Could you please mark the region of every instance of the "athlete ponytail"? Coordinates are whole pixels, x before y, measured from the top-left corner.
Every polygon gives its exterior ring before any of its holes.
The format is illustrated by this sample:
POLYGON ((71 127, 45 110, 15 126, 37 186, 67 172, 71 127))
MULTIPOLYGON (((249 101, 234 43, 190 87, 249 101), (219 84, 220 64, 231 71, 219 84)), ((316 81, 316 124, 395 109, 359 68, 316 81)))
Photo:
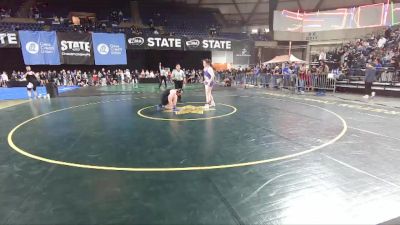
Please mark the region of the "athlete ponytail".
POLYGON ((207 58, 202 60, 208 65, 211 66, 211 60, 207 58))
POLYGON ((211 59, 205 58, 207 59, 203 59, 203 63, 204 62, 215 71, 216 71, 214 67, 212 65, 211 59))

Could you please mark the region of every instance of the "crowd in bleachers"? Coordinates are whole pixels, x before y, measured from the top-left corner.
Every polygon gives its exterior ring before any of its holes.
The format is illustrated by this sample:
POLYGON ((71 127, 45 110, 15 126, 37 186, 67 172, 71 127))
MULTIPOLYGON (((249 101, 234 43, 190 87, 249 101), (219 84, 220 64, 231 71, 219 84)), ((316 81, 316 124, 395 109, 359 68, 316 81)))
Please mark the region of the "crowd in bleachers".
MULTIPOLYGON (((148 79, 158 79, 160 75, 159 71, 155 70, 141 69, 143 70, 125 69, 114 69, 114 70, 102 68, 101 70, 81 71, 83 70, 67 70, 63 69, 59 71, 54 70, 34 72, 39 85, 43 85, 48 82, 53 82, 60 86, 97 86, 116 85, 130 83, 139 83, 139 80, 148 79)), ((26 73, 22 71, 13 71, 10 75, 4 71, 0 76, 0 87, 7 87, 7 81, 26 81, 26 73)), ((184 71, 186 78, 186 82, 191 83, 199 83, 202 79, 202 70, 181 69, 184 71)), ((170 69, 167 75, 167 79, 170 83, 172 79, 172 72, 170 69)))
POLYGON ((349 42, 340 47, 328 52, 321 52, 312 57, 312 61, 317 63, 322 60, 324 61, 328 61, 333 68, 338 68, 344 77, 364 76, 365 70, 367 63, 373 63, 376 68, 378 77, 377 80, 385 82, 398 81, 398 73, 400 58, 400 28, 389 27, 383 31, 368 36, 364 38, 349 42))
POLYGON ((2 19, 6 18, 11 17, 11 9, 3 7, 1 7, 0 10, 0 19, 2 19))
POLYGON ((148 23, 149 27, 154 28, 155 32, 157 27, 162 27, 164 33, 171 33, 177 35, 217 35, 219 27, 219 25, 215 18, 214 13, 217 12, 213 9, 200 9, 196 7, 187 6, 183 4, 166 3, 162 4, 158 3, 155 4, 150 2, 149 3, 143 2, 140 6, 140 12, 144 23, 148 23))
POLYGON ((39 19, 41 16, 39 9, 36 5, 32 7, 30 7, 30 8, 28 17, 31 18, 35 19, 39 19))
MULTIPOLYGON (((0 22, 0 31, 32 30, 37 31, 44 30, 89 32, 101 32, 122 33, 139 35, 142 34, 149 35, 192 36, 203 36, 220 37, 236 39, 247 39, 251 38, 247 34, 239 33, 221 33, 219 24, 215 16, 219 12, 215 9, 200 8, 178 3, 162 3, 140 2, 139 7, 140 16, 143 24, 136 24, 129 27, 120 27, 120 22, 130 20, 128 8, 127 3, 116 2, 114 7, 102 7, 102 4, 108 4, 110 3, 86 4, 71 4, 67 2, 47 3, 39 3, 31 7, 26 17, 34 19, 38 22, 23 23, 7 22, 0 22), (81 25, 72 25, 69 13, 74 11, 77 12, 92 12, 96 13, 96 19, 86 18, 81 18, 81 25)), ((1 18, 13 16, 10 9, 3 8, 1 12, 1 18)), ((259 35, 251 37, 257 40, 267 40, 265 35, 259 35)))

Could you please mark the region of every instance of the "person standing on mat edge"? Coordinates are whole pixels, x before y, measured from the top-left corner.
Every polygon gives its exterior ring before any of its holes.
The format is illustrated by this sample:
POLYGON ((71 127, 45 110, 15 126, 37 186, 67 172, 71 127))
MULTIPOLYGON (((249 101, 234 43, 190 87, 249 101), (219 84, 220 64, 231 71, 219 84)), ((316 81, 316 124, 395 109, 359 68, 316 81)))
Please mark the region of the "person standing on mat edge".
POLYGON ((34 94, 34 98, 37 98, 38 96, 36 89, 38 82, 34 72, 32 71, 30 66, 26 67, 26 69, 27 71, 25 75, 26 81, 28 81, 27 89, 27 93, 29 98, 32 98, 32 90, 34 94))
MULTIPOLYGON (((183 70, 181 70, 181 68, 180 64, 177 64, 175 69, 173 70, 172 74, 172 78, 174 82, 175 86, 175 89, 183 89, 184 80, 185 78, 185 74, 183 70)), ((178 96, 178 102, 182 102, 181 96, 182 95, 178 96)))
POLYGON ((211 60, 209 59, 205 59, 203 60, 204 72, 204 83, 205 87, 206 103, 205 108, 214 107, 216 106, 215 102, 212 95, 212 90, 214 85, 214 81, 215 75, 214 71, 211 65, 211 60))
POLYGON ((167 72, 165 68, 163 67, 162 66, 161 61, 159 64, 160 75, 159 80, 159 88, 161 88, 162 84, 163 80, 164 81, 164 85, 166 89, 167 87, 167 72))
POLYGON ((367 99, 370 97, 375 97, 375 92, 372 92, 372 87, 373 83, 376 79, 376 69, 374 64, 372 63, 367 63, 365 73, 365 90, 366 94, 363 98, 367 99))

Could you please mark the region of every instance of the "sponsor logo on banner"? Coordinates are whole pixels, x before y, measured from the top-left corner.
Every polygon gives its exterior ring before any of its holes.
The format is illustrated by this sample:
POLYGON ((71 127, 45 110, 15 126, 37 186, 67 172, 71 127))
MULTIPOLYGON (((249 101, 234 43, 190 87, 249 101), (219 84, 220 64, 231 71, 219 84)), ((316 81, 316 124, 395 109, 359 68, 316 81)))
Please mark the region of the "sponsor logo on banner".
POLYGON ((12 32, 9 32, 5 33, 0 33, 0 47, 18 47, 19 44, 18 39, 17 33, 12 32))
MULTIPOLYGON (((129 49, 139 49, 178 50, 186 50, 209 51, 233 51, 234 49, 233 44, 238 45, 241 41, 222 39, 206 39, 194 37, 195 38, 185 37, 181 37, 145 36, 132 36, 126 38, 126 44, 129 49)), ((241 55, 246 56, 250 55, 251 50, 246 47, 247 53, 244 53, 241 55)), ((237 55, 238 53, 237 48, 235 47, 237 55)), ((246 40, 242 40, 245 42, 248 42, 246 40)))
POLYGON ((92 43, 92 33, 64 32, 57 32, 57 36, 59 44, 60 50, 61 60, 62 64, 79 65, 94 65, 94 59, 93 54, 96 50, 92 48, 93 44, 92 43))
POLYGON ((254 42, 250 41, 233 41, 233 63, 239 65, 249 65, 254 57, 252 57, 252 53, 254 52, 254 42))
POLYGON ((233 41, 229 40, 209 39, 195 38, 191 39, 187 39, 185 42, 185 49, 190 50, 200 50, 207 51, 211 50, 222 51, 232 51, 232 42, 233 41))
POLYGON ((239 54, 236 54, 236 56, 241 57, 250 57, 251 56, 247 49, 245 48, 243 48, 239 54))
POLYGON ((35 54, 39 53, 39 45, 35 42, 29 42, 26 44, 26 48, 27 52, 29 52, 31 54, 35 54))
POLYGON ((91 44, 90 42, 80 41, 73 41, 61 40, 61 47, 62 55, 69 56, 85 56, 90 57, 91 55, 91 44))
POLYGON ((143 37, 135 36, 137 37, 133 37, 127 38, 127 42, 128 48, 137 49, 170 49, 183 50, 183 45, 184 43, 180 37, 143 37))
POLYGON ((180 38, 165 38, 159 37, 153 38, 155 37, 149 37, 147 40, 149 48, 150 47, 169 48, 180 48, 182 47, 182 43, 180 38))
POLYGON ((121 46, 114 44, 107 45, 107 44, 102 43, 98 45, 97 48, 98 53, 102 55, 106 55, 110 53, 112 55, 121 55, 124 49, 121 46))
POLYGON ((28 52, 31 54, 39 54, 37 53, 46 54, 53 54, 55 51, 55 46, 52 45, 52 43, 44 42, 40 42, 39 44, 35 42, 28 42, 25 47, 26 47, 27 52, 28 52))
POLYGON ((143 45, 145 41, 144 38, 140 37, 136 37, 132 38, 129 38, 128 41, 129 44, 135 46, 139 46, 143 45))
POLYGON ((125 50, 125 48, 123 48, 119 45, 114 44, 110 44, 110 48, 111 52, 110 50, 111 55, 121 55, 125 50))
POLYGON ((52 43, 41 42, 39 43, 40 51, 41 53, 46 54, 51 54, 55 52, 56 50, 56 46, 51 44, 52 43))
POLYGON ((97 51, 102 55, 106 55, 108 54, 110 49, 109 48, 106 44, 102 43, 97 46, 97 51))
POLYGON ((194 39, 186 41, 186 46, 193 48, 198 48, 200 45, 200 40, 194 39))
POLYGON ((221 50, 231 50, 232 48, 232 42, 229 40, 210 40, 204 39, 202 42, 202 46, 204 49, 221 50))

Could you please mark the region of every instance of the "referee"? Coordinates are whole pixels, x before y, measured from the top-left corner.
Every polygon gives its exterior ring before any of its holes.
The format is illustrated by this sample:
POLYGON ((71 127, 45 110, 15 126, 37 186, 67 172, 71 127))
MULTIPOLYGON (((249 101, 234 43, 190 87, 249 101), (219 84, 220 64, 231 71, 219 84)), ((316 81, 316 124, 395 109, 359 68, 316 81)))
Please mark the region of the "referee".
MULTIPOLYGON (((175 86, 175 89, 183 89, 183 85, 185 77, 185 74, 183 70, 181 70, 181 68, 180 64, 177 64, 175 70, 173 70, 172 74, 172 78, 174 82, 175 86)), ((178 96, 178 102, 181 102, 181 96, 178 96)))
POLYGON ((167 88, 167 72, 165 68, 163 67, 162 66, 161 61, 159 64, 160 75, 159 78, 159 88, 161 88, 162 84, 163 80, 164 82, 165 88, 167 88))

